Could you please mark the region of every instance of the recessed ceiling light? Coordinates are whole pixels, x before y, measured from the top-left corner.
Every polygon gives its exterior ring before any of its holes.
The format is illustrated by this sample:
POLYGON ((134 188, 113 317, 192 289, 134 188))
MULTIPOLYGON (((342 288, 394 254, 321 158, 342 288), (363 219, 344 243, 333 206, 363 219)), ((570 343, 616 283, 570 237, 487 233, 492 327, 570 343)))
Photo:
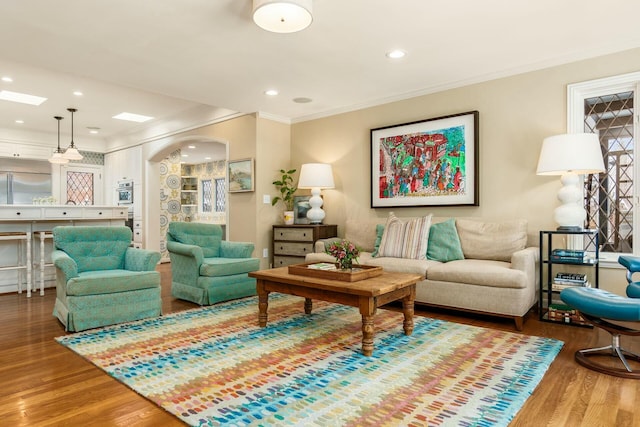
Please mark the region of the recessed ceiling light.
POLYGON ((203 159, 207 160, 211 160, 211 157, 208 156, 203 159))
POLYGON ((391 59, 398 59, 403 58, 406 54, 407 53, 401 50, 397 49, 396 50, 390 51, 386 53, 386 56, 391 59))
POLYGON ((194 149, 197 147, 193 145, 189 145, 188 148, 190 149, 194 149))
POLYGON ((14 121, 16 122, 14 123, 20 124, 24 124, 24 120, 18 119, 14 121))
POLYGON ((83 92, 79 91, 75 91, 74 90, 73 95, 78 96, 83 96, 83 92))
POLYGON ((117 119, 136 122, 140 123, 148 121, 153 119, 153 117, 136 114, 125 112, 123 112, 111 118, 117 119))
POLYGON ((10 83, 14 81, 13 80, 11 77, 7 76, 4 76, 0 79, 4 82, 10 83))
POLYGON ((87 128, 91 134, 98 134, 100 129, 101 128, 97 127, 91 126, 92 127, 87 127, 87 128))
POLYGON ((266 96, 274 96, 278 95, 279 92, 275 89, 269 89, 264 92, 266 96))
POLYGON ((8 101, 21 103, 38 106, 48 99, 47 98, 26 94, 4 90, 0 91, 0 100, 4 100, 8 101))
POLYGON ((188 154, 182 154, 181 156, 186 158, 187 156, 188 158, 188 154))
POLYGON ((298 97, 293 99, 293 102, 298 103, 308 103, 312 102, 312 100, 311 98, 303 97, 298 97))

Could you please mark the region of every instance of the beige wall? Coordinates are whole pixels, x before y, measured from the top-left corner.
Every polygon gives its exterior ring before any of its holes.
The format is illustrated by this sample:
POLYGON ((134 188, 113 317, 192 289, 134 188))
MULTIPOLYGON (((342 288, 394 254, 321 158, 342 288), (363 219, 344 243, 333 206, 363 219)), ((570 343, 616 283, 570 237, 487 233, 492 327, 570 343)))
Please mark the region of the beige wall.
MULTIPOLYGON (((343 225, 348 217, 386 217, 390 210, 401 216, 412 216, 431 211, 437 216, 460 216, 496 219, 525 218, 529 221, 529 231, 533 236, 541 229, 555 229, 552 212, 557 205, 556 194, 560 186, 558 177, 545 177, 534 174, 543 137, 566 132, 566 88, 568 84, 640 70, 640 48, 629 51, 432 94, 343 114, 292 125, 291 167, 298 167, 303 163, 319 161, 333 164, 337 189, 324 191, 326 217, 325 222, 343 225), (480 207, 385 208, 370 209, 370 129, 464 112, 478 109, 480 116, 480 207)), ((621 293, 626 285, 621 270, 602 270, 601 287, 621 293)))

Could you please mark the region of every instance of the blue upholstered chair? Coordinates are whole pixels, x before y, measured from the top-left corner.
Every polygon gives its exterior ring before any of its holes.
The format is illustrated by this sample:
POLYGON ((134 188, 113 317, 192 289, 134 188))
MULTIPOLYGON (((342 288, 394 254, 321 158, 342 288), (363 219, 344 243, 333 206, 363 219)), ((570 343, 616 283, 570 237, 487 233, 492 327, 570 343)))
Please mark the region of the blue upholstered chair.
POLYGON ((104 226, 60 226, 53 229, 54 250, 52 254, 52 261, 56 268, 56 287, 57 295, 53 313, 65 326, 67 331, 77 331, 161 315, 161 296, 160 273, 154 270, 160 259, 159 252, 131 248, 132 231, 127 227, 121 226, 112 227, 104 226))
POLYGON ((200 305, 208 305, 223 301, 240 298, 256 294, 256 280, 248 277, 248 273, 259 269, 259 259, 250 257, 255 247, 253 243, 222 241, 222 228, 215 224, 170 222, 167 234, 167 249, 170 255, 172 275, 172 295, 177 298, 187 300, 200 305))
POLYGON ((620 264, 627 268, 626 276, 628 283, 626 290, 627 298, 596 288, 585 288, 581 287, 564 289, 560 295, 562 300, 568 305, 576 309, 595 326, 604 329, 612 335, 612 344, 602 347, 579 350, 575 353, 576 361, 586 367, 604 373, 625 378, 640 379, 640 371, 632 369, 628 362, 628 359, 640 362, 640 355, 622 348, 620 339, 621 335, 634 336, 640 336, 640 330, 628 327, 632 325, 622 325, 614 322, 640 322, 640 281, 634 282, 632 278, 633 274, 640 271, 640 258, 629 256, 620 256, 618 260, 620 264), (612 356, 619 359, 624 368, 617 368, 609 363, 600 363, 597 356, 612 356))

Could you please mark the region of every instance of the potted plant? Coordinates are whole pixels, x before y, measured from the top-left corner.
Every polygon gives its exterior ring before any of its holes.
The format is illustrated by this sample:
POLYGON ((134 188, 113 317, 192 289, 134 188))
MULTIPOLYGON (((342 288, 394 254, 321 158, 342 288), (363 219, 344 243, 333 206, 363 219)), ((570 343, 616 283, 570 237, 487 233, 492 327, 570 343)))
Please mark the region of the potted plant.
POLYGON ((281 169, 280 171, 281 175, 280 179, 273 182, 280 194, 272 199, 272 206, 274 206, 280 201, 282 201, 285 207, 284 217, 285 221, 285 224, 290 225, 294 223, 293 207, 294 203, 294 194, 298 188, 294 184, 294 180, 293 175, 296 171, 296 169, 287 170, 281 169))

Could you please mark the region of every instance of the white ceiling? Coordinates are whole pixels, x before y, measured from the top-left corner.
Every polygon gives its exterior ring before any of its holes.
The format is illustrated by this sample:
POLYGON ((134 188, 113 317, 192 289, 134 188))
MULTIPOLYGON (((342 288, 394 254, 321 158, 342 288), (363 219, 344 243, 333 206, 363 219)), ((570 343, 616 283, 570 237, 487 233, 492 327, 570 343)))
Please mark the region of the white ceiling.
POLYGON ((314 0, 312 26, 296 34, 273 34, 260 29, 251 20, 252 0, 120 0, 98 1, 76 0, 7 0, 0 2, 0 76, 12 76, 13 83, 0 82, 0 88, 47 97, 47 101, 37 108, 0 100, 0 136, 17 141, 37 139, 19 136, 27 132, 49 140, 57 127, 53 115, 64 115, 63 134, 69 134, 70 120, 66 107, 78 107, 75 117, 75 143, 96 141, 109 149, 128 137, 149 138, 238 113, 259 112, 277 120, 296 122, 437 91, 640 46, 640 26, 635 22, 640 14, 640 0, 536 0, 314 0), (113 120, 111 116, 123 111, 153 116, 156 120, 143 125, 113 120), (395 62, 385 57, 387 51, 398 48, 405 50, 408 56, 395 62), (87 135, 89 126, 100 127, 99 140, 87 135), (267 97, 263 91, 278 88, 279 96, 267 97), (309 103, 292 102, 297 97, 311 98, 309 103), (73 96, 74 89, 83 91, 83 97, 73 96), (15 119, 23 119, 25 123, 17 126, 15 119))

